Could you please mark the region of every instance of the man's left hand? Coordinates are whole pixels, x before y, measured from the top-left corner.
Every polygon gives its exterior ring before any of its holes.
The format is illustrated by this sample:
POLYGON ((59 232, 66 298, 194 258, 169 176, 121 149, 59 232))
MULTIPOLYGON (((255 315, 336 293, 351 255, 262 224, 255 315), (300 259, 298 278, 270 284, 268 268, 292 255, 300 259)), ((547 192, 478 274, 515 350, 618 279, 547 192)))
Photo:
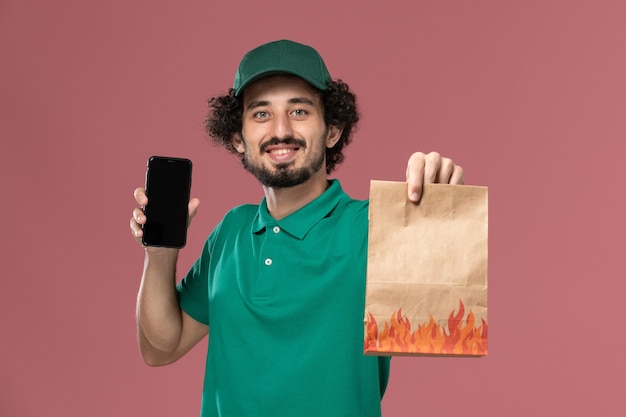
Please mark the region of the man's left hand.
POLYGON ((420 152, 415 152, 409 159, 406 172, 406 180, 408 183, 408 192, 410 201, 417 203, 421 196, 423 184, 428 183, 459 184, 464 184, 464 173, 462 168, 454 163, 451 159, 442 157, 438 152, 431 152, 427 154, 420 152))

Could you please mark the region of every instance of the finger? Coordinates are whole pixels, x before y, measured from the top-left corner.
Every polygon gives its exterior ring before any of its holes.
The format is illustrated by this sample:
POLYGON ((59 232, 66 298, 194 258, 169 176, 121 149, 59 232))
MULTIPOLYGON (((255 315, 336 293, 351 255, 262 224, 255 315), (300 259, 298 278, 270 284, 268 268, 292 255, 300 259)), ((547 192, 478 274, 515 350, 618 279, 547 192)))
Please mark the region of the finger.
POLYGON ((438 177, 442 164, 442 159, 439 153, 435 152, 431 152, 426 155, 425 161, 424 174, 424 183, 434 183, 438 181, 438 177))
POLYGON ((450 178, 449 184, 456 184, 460 185, 464 184, 464 172, 463 168, 457 165, 455 165, 454 170, 450 178))
POLYGON ((134 190, 134 197, 136 201, 140 206, 144 206, 147 204, 148 200, 146 195, 145 190, 143 187, 139 187, 134 190))
POLYGON ((133 236, 137 241, 140 245, 141 243, 141 239, 143 235, 143 231, 141 226, 136 220, 134 216, 130 219, 130 226, 131 232, 133 236))
POLYGON ((417 152, 412 154, 408 161, 406 173, 406 180, 408 184, 408 195, 410 200, 416 203, 419 201, 421 194, 424 177, 425 159, 425 153, 417 152))
POLYGON ((133 211, 133 218, 140 226, 146 223, 146 217, 144 211, 140 208, 135 208, 133 211))
MULTIPOLYGON (((142 225, 146 223, 146 217, 144 212, 142 208, 138 207, 133 209, 133 213, 130 222, 131 233, 137 242, 140 246, 145 247, 142 243, 143 232, 142 225)), ((134 197, 136 201, 139 205, 143 207, 147 204, 148 200, 143 187, 139 187, 134 190, 134 197)))
POLYGON ((440 167, 437 175, 436 182, 444 184, 450 183, 451 178, 455 169, 455 164, 451 159, 447 158, 442 158, 440 167))

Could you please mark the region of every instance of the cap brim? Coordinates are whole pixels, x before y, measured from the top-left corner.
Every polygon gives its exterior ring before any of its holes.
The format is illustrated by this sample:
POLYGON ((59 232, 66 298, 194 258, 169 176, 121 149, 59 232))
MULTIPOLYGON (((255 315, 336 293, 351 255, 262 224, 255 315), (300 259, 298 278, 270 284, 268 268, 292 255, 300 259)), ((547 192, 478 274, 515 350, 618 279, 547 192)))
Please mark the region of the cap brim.
POLYGON ((290 75, 298 77, 306 81, 314 87, 322 91, 328 89, 328 84, 321 84, 317 81, 306 76, 298 73, 281 68, 279 69, 266 69, 255 74, 251 76, 244 82, 235 90, 235 96, 239 96, 247 86, 259 80, 270 76, 277 75, 290 75))

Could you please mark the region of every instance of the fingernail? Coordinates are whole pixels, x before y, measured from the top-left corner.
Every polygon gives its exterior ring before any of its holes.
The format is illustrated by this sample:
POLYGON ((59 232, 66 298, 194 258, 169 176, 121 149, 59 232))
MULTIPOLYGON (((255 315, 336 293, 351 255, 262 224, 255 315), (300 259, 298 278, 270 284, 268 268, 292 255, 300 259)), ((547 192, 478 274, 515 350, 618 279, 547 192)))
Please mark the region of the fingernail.
POLYGON ((413 201, 418 201, 419 199, 419 194, 416 192, 415 192, 410 195, 410 199, 413 201))

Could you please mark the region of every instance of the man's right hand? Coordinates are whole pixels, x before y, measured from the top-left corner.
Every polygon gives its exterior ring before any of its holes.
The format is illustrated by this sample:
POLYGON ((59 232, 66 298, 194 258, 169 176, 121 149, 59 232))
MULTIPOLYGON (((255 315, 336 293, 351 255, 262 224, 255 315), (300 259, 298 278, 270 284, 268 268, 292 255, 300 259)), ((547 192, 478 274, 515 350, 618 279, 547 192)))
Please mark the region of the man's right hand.
MULTIPOLYGON (((130 221, 130 228, 134 238, 141 247, 148 248, 142 243, 143 231, 142 227, 146 222, 146 217, 143 209, 148 203, 148 198, 143 187, 135 188, 134 195, 136 201, 139 206, 134 209, 130 221)), ((189 200, 189 216, 188 227, 195 215, 196 215, 200 202, 196 197, 189 200)))

